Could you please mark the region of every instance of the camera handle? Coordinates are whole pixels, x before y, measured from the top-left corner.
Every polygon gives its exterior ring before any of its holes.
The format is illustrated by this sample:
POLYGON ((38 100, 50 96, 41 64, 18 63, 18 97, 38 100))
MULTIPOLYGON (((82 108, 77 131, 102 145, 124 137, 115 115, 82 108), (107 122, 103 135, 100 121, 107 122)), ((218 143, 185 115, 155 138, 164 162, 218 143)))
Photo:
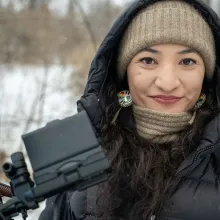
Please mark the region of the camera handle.
POLYGON ((9 201, 8 201, 4 204, 0 204, 0 219, 4 220, 9 219, 21 213, 23 217, 23 219, 26 219, 27 215, 27 210, 30 209, 35 209, 39 207, 38 203, 35 200, 29 201, 25 198, 25 193, 23 192, 29 191, 34 186, 34 182, 30 179, 30 174, 28 171, 23 154, 24 153, 18 152, 15 153, 11 155, 11 159, 12 163, 8 162, 4 163, 2 168, 7 177, 11 180, 10 183, 12 194, 17 196, 12 197, 9 201))
POLYGON ((12 163, 7 163, 9 162, 3 164, 3 170, 8 178, 11 180, 10 183, 12 193, 14 197, 13 197, 8 201, 4 204, 0 204, 0 220, 10 220, 21 212, 23 219, 27 219, 27 210, 31 209, 35 209, 39 207, 38 203, 54 195, 62 192, 71 188, 71 190, 78 190, 80 191, 102 182, 105 182, 108 178, 108 171, 110 171, 109 163, 103 152, 101 152, 97 149, 98 150, 93 151, 93 156, 86 158, 89 160, 83 161, 70 161, 65 164, 58 169, 50 178, 43 182, 35 186, 35 183, 31 179, 24 158, 23 153, 19 152, 12 154, 11 157, 12 163), (104 169, 100 169, 101 166, 104 169))

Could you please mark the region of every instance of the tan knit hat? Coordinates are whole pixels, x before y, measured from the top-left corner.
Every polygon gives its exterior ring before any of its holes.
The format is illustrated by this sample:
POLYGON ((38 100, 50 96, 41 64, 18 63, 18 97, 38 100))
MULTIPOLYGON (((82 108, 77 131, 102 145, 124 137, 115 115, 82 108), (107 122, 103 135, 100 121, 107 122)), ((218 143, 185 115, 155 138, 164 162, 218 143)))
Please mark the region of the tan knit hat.
POLYGON ((190 4, 180 0, 162 0, 151 5, 143 9, 133 18, 125 32, 120 43, 117 64, 117 68, 119 79, 122 80, 126 73, 127 66, 135 55, 140 51, 152 45, 169 43, 174 44, 179 44, 187 46, 196 50, 201 56, 205 64, 207 78, 211 79, 215 68, 215 62, 216 58, 215 51, 215 44, 213 35, 210 27, 202 17, 197 10, 193 8, 190 4))

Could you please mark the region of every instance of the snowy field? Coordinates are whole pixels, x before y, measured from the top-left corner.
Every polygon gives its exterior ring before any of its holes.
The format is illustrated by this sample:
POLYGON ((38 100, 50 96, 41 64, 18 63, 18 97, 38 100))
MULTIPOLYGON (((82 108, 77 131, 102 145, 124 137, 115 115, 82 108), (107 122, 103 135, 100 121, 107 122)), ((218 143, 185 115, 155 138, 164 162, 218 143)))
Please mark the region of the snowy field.
POLYGON ((18 149, 21 143, 21 134, 25 133, 46 125, 46 123, 56 119, 61 119, 76 113, 76 102, 77 98, 73 96, 72 90, 68 89, 70 82, 70 75, 73 71, 73 67, 51 66, 48 68, 41 67, 17 66, 12 67, 4 66, 0 66, 0 123, 0 149, 8 149, 11 153, 18 149), (27 120, 30 120, 28 126, 27 125, 27 120))
MULTIPOLYGON (((43 203, 39 204, 40 206, 38 209, 34 210, 29 210, 28 212, 28 216, 26 220, 37 220, 41 212, 44 208, 45 206, 45 202, 41 202, 43 203)), ((20 216, 22 215, 15 217, 14 220, 22 220, 24 219, 20 216)))
MULTIPOLYGON (((77 97, 74 97, 72 91, 68 89, 70 85, 70 76, 73 71, 73 67, 51 66, 47 68, 42 67, 20 66, 8 67, 10 66, 0 66, 0 94, 1 92, 0 101, 0 150, 6 150, 9 155, 15 151, 22 150, 25 154, 25 149, 21 140, 21 134, 29 132, 46 125, 46 123, 56 119, 62 119, 76 113, 76 103, 77 97), (27 121, 30 115, 31 114, 31 121, 27 127, 27 121), (43 91, 43 98, 41 92, 43 91)), ((29 210, 27 220, 37 220, 41 212, 45 206, 45 202, 42 202, 39 209, 35 210, 29 210)), ((30 163, 27 158, 27 162, 30 172, 31 170, 30 163)), ((24 219, 20 216, 13 219, 20 220, 24 219)), ((6 183, 5 180, 0 180, 1 181, 6 183)))

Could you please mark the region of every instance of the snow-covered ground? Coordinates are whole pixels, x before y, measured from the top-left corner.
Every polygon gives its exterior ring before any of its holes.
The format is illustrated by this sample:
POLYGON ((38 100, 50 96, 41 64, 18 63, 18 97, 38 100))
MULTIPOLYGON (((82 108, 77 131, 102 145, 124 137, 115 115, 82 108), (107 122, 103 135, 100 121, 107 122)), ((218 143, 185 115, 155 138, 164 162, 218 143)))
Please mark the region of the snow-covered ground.
MULTIPOLYGON (((36 220, 38 219, 41 212, 45 207, 45 202, 41 202, 43 203, 39 204, 40 206, 38 209, 34 210, 30 210, 28 211, 28 215, 27 220, 36 220)), ((20 215, 15 217, 14 216, 14 220, 23 220, 22 216, 20 215)))
MULTIPOLYGON (((12 67, 6 66, 0 66, 0 143, 0 150, 6 150, 10 154, 18 150, 22 150, 25 154, 25 150, 21 140, 21 135, 28 132, 46 125, 46 123, 56 119, 61 119, 67 117, 76 113, 76 103, 77 97, 74 97, 72 91, 68 89, 70 82, 70 76, 73 71, 73 67, 52 66, 45 68, 40 66, 36 67, 28 66, 19 66, 17 65, 12 67), (44 83, 46 83, 44 97, 39 98, 41 93, 44 89, 44 83), (29 117, 32 113, 30 125, 27 127, 27 120, 31 117, 29 117)), ((45 202, 42 202, 39 209, 28 211, 28 216, 27 220, 37 220, 41 212, 45 206, 45 202)), ((29 169, 30 172, 31 170, 30 162, 26 158, 29 169)), ((16 220, 22 220, 21 216, 13 218, 16 220)), ((0 181, 5 182, 5 180, 0 180, 0 181)))
POLYGON ((57 119, 61 119, 76 113, 76 97, 73 96, 73 92, 69 89, 68 89, 70 81, 70 75, 73 71, 73 67, 51 66, 47 68, 42 67, 20 66, 15 66, 11 67, 5 66, 0 66, 0 142, 0 149, 8 149, 10 153, 16 151, 21 144, 21 140, 20 136, 25 133, 44 126, 48 122, 57 119), (45 92, 43 96, 41 96, 41 91, 45 92), (30 119, 29 123, 26 122, 30 119))

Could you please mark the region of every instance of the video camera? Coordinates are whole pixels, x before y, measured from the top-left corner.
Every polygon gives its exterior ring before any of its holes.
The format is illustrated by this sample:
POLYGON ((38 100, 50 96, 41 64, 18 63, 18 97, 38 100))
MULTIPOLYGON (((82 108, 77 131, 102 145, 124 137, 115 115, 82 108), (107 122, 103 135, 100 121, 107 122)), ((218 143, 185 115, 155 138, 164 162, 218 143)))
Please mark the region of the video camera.
MULTIPOLYGON (((89 119, 85 111, 83 111, 75 115, 61 120, 56 120, 51 122, 44 127, 24 135, 22 137, 25 147, 33 169, 34 182, 30 177, 23 154, 18 152, 11 155, 11 163, 7 162, 3 164, 3 170, 8 178, 10 179, 11 197, 5 204, 1 200, 0 208, 0 219, 4 220, 11 219, 15 216, 21 213, 24 219, 27 218, 27 209, 35 209, 39 207, 38 203, 54 195, 69 189, 74 190, 82 190, 107 180, 107 176, 110 169, 108 160, 104 152, 98 142, 89 119)), ((10 189, 5 185, 0 185, 8 190, 10 189)))

